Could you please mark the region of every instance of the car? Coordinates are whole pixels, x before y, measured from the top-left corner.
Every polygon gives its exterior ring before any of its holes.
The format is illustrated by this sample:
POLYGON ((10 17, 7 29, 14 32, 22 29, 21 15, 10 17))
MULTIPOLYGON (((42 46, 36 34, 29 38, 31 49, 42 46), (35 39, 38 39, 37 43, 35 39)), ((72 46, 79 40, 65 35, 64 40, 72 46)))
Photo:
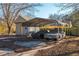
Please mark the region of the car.
POLYGON ((53 30, 41 30, 37 32, 32 34, 32 38, 36 39, 40 39, 53 40, 60 40, 64 38, 65 36, 65 32, 61 30, 55 29, 51 29, 53 30))
POLYGON ((48 32, 45 30, 40 30, 40 31, 33 33, 31 34, 33 35, 31 35, 33 39, 44 39, 44 34, 48 32))
POLYGON ((65 32, 61 33, 55 33, 49 32, 44 34, 44 38, 50 40, 60 40, 64 38, 65 36, 65 32))

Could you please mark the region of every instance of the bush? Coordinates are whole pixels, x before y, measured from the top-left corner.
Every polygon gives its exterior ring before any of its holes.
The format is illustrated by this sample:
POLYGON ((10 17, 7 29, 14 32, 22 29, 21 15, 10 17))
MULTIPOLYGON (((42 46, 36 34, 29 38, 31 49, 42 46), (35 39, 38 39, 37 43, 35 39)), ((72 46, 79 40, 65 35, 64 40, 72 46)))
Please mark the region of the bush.
POLYGON ((71 32, 72 34, 71 28, 65 28, 64 31, 66 34, 66 35, 71 36, 72 35, 71 32))
POLYGON ((79 36, 79 28, 71 27, 73 28, 67 28, 63 30, 66 32, 66 35, 71 36, 79 36))

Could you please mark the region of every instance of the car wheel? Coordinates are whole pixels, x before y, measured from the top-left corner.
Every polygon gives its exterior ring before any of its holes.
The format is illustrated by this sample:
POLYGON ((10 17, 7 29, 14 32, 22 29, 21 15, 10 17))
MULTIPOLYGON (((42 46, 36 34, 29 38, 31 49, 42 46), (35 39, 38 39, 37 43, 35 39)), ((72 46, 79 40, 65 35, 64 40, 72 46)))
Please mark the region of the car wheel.
POLYGON ((62 40, 62 36, 58 36, 57 40, 59 41, 62 40))

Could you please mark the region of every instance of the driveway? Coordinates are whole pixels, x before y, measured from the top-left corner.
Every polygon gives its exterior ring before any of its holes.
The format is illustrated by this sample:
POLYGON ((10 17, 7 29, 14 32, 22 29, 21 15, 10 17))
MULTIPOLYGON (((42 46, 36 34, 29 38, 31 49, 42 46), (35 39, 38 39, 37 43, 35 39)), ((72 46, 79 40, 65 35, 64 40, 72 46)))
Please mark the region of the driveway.
POLYGON ((40 41, 16 41, 15 44, 18 45, 30 48, 34 48, 38 46, 45 46, 47 44, 45 42, 38 40, 40 41))

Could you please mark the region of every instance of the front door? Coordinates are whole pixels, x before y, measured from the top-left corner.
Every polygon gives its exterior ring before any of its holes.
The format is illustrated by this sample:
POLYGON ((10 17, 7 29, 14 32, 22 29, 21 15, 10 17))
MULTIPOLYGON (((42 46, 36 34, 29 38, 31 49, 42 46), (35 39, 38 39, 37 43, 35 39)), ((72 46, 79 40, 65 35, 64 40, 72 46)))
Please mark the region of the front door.
POLYGON ((28 33, 29 31, 28 27, 25 27, 25 33, 28 33))

